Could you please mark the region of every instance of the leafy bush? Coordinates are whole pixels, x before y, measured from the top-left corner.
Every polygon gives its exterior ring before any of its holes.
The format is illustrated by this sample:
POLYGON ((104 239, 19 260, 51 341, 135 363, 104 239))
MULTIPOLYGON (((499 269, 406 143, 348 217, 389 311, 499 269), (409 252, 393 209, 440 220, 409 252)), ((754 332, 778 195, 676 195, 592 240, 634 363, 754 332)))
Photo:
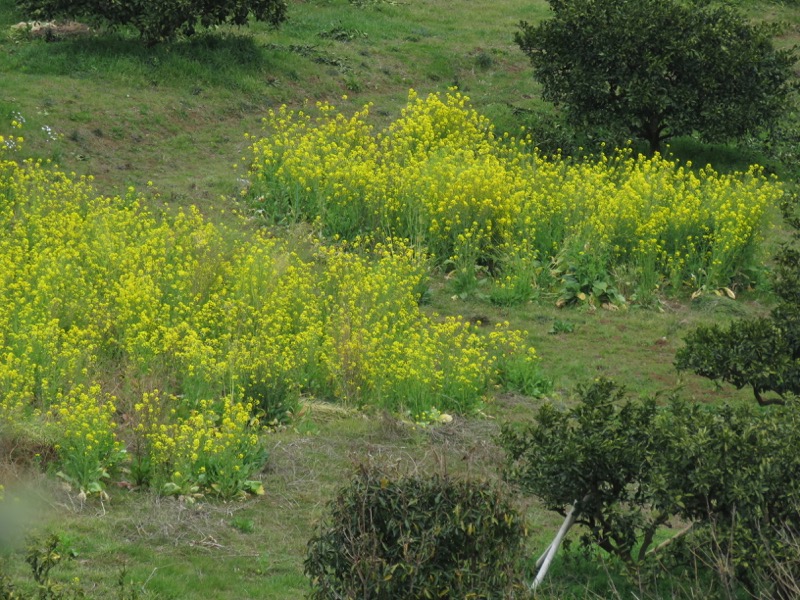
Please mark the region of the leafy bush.
POLYGON ((330 513, 309 542, 304 572, 313 580, 311 598, 318 600, 344 598, 507 598, 510 591, 521 585, 518 567, 525 528, 520 517, 503 494, 487 484, 458 481, 442 476, 395 478, 382 470, 362 468, 348 486, 344 487, 330 505, 330 513))
POLYGON ((575 505, 577 522, 586 526, 585 540, 621 558, 634 571, 652 554, 654 538, 673 517, 692 524, 680 534, 683 544, 674 544, 696 557, 704 557, 714 576, 724 577, 754 591, 754 586, 767 586, 767 595, 781 592, 772 586, 770 572, 797 575, 797 536, 800 526, 797 509, 800 498, 800 406, 795 402, 767 411, 749 405, 717 407, 674 400, 659 408, 653 400, 634 401, 624 399, 622 390, 610 381, 600 380, 579 390, 580 402, 564 412, 545 404, 533 424, 520 427, 503 426, 500 439, 507 456, 506 475, 524 490, 542 499, 548 508, 564 515, 568 506, 575 505), (724 557, 730 572, 722 572, 719 561, 708 559, 724 557))
POLYGON ((608 380, 599 380, 589 386, 579 388, 580 403, 573 409, 560 411, 550 404, 545 404, 538 413, 535 424, 520 429, 506 425, 502 428, 500 440, 507 457, 506 476, 524 490, 541 498, 547 508, 564 515, 568 506, 577 504, 577 523, 587 526, 587 537, 608 552, 619 556, 629 564, 641 558, 648 547, 647 543, 641 544, 638 558, 632 552, 644 537, 651 541, 655 530, 665 523, 669 515, 659 510, 649 510, 655 501, 654 490, 647 485, 658 452, 652 441, 656 412, 655 403, 651 401, 639 403, 628 401, 621 405, 624 391, 608 380))
POLYGON ((251 17, 276 26, 286 19, 286 5, 284 0, 161 0, 157 2, 150 0, 128 0, 121 2, 98 0, 17 0, 18 8, 27 16, 33 19, 46 20, 61 18, 89 20, 113 27, 122 26, 132 26, 139 31, 143 39, 150 43, 171 39, 177 35, 193 35, 198 27, 209 28, 222 24, 245 25, 251 17))
POLYGON ((795 244, 785 244, 775 258, 776 267, 774 289, 779 301, 768 318, 740 319, 725 327, 717 325, 697 328, 685 338, 686 345, 676 353, 676 366, 682 370, 691 370, 702 376, 731 383, 738 388, 751 386, 759 404, 782 404, 787 397, 800 395, 800 251, 796 243, 800 235, 800 219, 792 213, 797 203, 796 197, 793 202, 784 203, 783 209, 785 220, 794 230, 795 244), (773 391, 778 397, 767 398, 763 395, 773 391))
MULTIPOLYGON (((796 540, 800 522, 796 508, 800 500, 800 407, 797 403, 766 410, 750 405, 716 407, 676 402, 660 418, 654 441, 660 452, 657 483, 668 496, 674 498, 677 516, 695 523, 696 533, 687 543, 695 555, 725 556, 730 569, 729 576, 751 590, 761 580, 762 586, 773 579, 768 575, 775 571, 788 571, 799 577, 796 540)), ((781 590, 769 589, 768 596, 775 597, 781 590)))
POLYGON ((658 150, 664 139, 698 132, 707 139, 736 138, 770 123, 785 109, 792 86, 793 51, 775 50, 771 40, 774 28, 751 25, 740 12, 729 6, 670 0, 548 0, 554 15, 535 26, 523 22, 514 39, 530 59, 546 99, 564 104, 573 123, 611 128, 648 141, 652 152, 658 150))

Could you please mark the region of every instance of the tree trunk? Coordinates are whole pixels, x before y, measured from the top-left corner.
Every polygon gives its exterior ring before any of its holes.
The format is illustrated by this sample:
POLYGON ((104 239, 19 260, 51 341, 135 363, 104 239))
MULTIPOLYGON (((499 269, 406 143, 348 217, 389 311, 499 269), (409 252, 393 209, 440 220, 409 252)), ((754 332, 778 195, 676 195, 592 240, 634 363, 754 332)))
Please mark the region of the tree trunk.
POLYGON ((643 137, 648 141, 650 154, 651 156, 660 151, 660 144, 662 140, 661 134, 663 129, 661 125, 660 117, 657 115, 651 115, 647 120, 643 128, 643 137))
POLYGON ((660 152, 660 136, 656 133, 654 137, 648 137, 650 154, 652 157, 655 153, 660 152))

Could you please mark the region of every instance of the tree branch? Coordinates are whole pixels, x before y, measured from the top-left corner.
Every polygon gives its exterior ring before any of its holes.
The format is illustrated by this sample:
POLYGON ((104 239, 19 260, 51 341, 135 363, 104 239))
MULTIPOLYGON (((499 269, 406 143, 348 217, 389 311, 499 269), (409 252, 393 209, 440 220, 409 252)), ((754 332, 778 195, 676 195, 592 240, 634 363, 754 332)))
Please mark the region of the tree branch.
POLYGON ((649 550, 645 554, 645 556, 649 556, 654 555, 670 545, 677 540, 683 537, 692 531, 696 523, 692 523, 686 527, 682 530, 670 538, 661 543, 657 546, 649 550))
POLYGON ((785 399, 779 394, 779 398, 765 398, 761 395, 761 391, 757 388, 753 388, 755 398, 761 406, 778 405, 785 405, 786 403, 785 399))

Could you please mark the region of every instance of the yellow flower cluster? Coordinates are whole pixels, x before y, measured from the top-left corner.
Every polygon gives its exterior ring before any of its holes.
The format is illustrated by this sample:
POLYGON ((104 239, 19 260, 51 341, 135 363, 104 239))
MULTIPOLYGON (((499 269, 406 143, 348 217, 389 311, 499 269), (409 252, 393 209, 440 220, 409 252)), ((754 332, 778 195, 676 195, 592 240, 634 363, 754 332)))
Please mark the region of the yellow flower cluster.
POLYGON ((539 156, 530 139, 496 136, 489 121, 469 107, 468 98, 456 92, 421 99, 412 90, 406 109, 385 131, 374 133, 366 123, 369 105, 349 119, 329 105, 320 105, 317 118, 283 108, 265 118, 263 137, 251 139, 251 203, 274 220, 321 220, 324 232, 349 238, 366 232, 407 239, 426 248, 441 263, 498 265, 513 279, 521 248, 533 258, 545 260, 565 253, 599 253, 608 271, 622 264, 642 271, 653 270, 676 285, 724 285, 752 260, 762 229, 765 209, 783 197, 782 187, 755 167, 746 172, 720 176, 709 167, 695 171, 660 157, 633 156, 630 150, 577 162, 539 156))
POLYGON ((419 311, 418 305, 424 279, 424 263, 413 249, 395 239, 365 255, 358 252, 362 240, 357 240, 347 252, 331 248, 321 248, 320 253, 326 268, 322 276, 324 331, 320 364, 326 371, 327 395, 360 404, 375 404, 396 409, 404 408, 417 411, 434 406, 461 412, 475 409, 494 377, 492 343, 477 333, 472 325, 460 319, 428 317, 419 311))
POLYGON ((125 451, 121 442, 117 440, 115 430, 117 426, 114 420, 115 410, 113 397, 104 397, 98 384, 86 389, 82 385, 78 385, 65 394, 57 393, 56 400, 49 411, 54 422, 53 435, 57 441, 55 447, 59 457, 62 470, 60 476, 86 493, 98 492, 102 491, 102 482, 109 477, 109 470, 118 465, 125 457, 125 451))
POLYGON ((267 459, 255 428, 259 422, 251 414, 251 406, 227 397, 217 402, 202 400, 184 415, 185 407, 174 397, 164 397, 156 391, 143 395, 142 401, 134 406, 136 422, 135 433, 144 439, 144 451, 151 469, 151 478, 162 483, 161 489, 170 493, 188 494, 209 491, 224 497, 232 497, 247 491, 248 479, 267 459))

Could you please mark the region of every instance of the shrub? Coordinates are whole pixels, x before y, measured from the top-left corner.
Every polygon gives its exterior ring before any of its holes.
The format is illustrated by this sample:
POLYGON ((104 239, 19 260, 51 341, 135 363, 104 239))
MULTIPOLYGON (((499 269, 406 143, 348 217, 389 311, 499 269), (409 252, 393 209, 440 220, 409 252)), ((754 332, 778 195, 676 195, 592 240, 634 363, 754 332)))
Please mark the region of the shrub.
POLYGON ((520 517, 503 494, 488 484, 460 481, 441 476, 396 478, 380 470, 363 468, 330 504, 330 513, 309 542, 304 572, 313 580, 311 597, 317 600, 346 598, 504 598, 521 583, 518 565, 525 529, 520 517))
POLYGON ((546 404, 540 409, 534 424, 521 428, 507 426, 502 427, 500 441, 506 453, 506 476, 524 490, 542 499, 547 508, 564 515, 568 506, 577 504, 577 523, 586 526, 586 538, 630 565, 642 558, 657 528, 665 523, 670 513, 659 510, 649 510, 655 499, 652 488, 647 485, 657 455, 653 442, 656 408, 654 401, 639 403, 623 400, 624 391, 609 380, 599 380, 588 386, 579 388, 580 403, 570 410, 560 411, 550 404, 546 404), (634 555, 634 546, 640 546, 638 556, 634 555), (640 544, 642 538, 649 538, 648 543, 640 544))
POLYGON ((223 24, 245 25, 251 16, 258 21, 264 21, 276 26, 286 19, 286 5, 284 0, 161 0, 157 2, 150 0, 127 0, 123 2, 111 2, 103 0, 17 0, 17 5, 24 14, 33 19, 46 20, 61 18, 89 20, 113 27, 130 25, 139 31, 143 39, 150 43, 171 39, 179 34, 188 36, 194 34, 198 27, 208 28, 223 24))
MULTIPOLYGON (((619 557, 634 571, 657 549, 652 542, 669 520, 676 517, 692 525, 679 536, 691 556, 702 557, 712 574, 753 590, 758 585, 764 586, 774 572, 797 576, 797 535, 800 525, 796 508, 800 499, 800 406, 795 402, 766 411, 751 405, 715 407, 673 399, 661 408, 652 399, 643 401, 624 400, 622 391, 610 381, 601 380, 579 390, 580 402, 564 412, 546 404, 539 412, 535 423, 520 427, 503 426, 501 439, 507 458, 506 475, 524 490, 542 499, 548 508, 564 515, 569 505, 575 505, 576 522, 586 526, 584 542, 594 544, 619 557), (725 557, 726 572, 711 557, 725 557)), ((782 592, 769 588, 768 595, 782 592)))
MULTIPOLYGON (((675 513, 685 520, 695 523, 696 532, 688 542, 690 550, 697 555, 725 556, 730 570, 728 577, 751 589, 762 579, 762 585, 771 580, 770 573, 777 571, 790 572, 798 576, 796 535, 800 529, 800 520, 796 509, 800 498, 800 406, 796 402, 766 410, 749 404, 717 407, 675 401, 660 417, 653 443, 659 450, 658 468, 653 479, 675 502, 675 513)), ((781 590, 770 589, 768 596, 775 597, 781 590)))

